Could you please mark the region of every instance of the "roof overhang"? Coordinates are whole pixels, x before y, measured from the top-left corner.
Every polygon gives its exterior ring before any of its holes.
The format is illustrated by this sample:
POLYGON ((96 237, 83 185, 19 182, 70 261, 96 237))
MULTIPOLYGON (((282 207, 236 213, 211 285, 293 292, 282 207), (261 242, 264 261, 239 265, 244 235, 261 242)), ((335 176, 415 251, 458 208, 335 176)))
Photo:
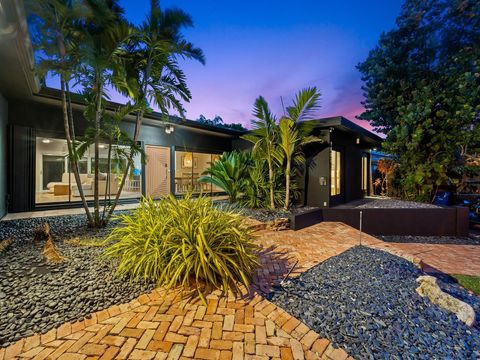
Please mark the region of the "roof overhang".
MULTIPOLYGON (((165 127, 168 125, 173 125, 179 128, 187 128, 198 133, 211 134, 216 136, 234 138, 238 137, 245 133, 244 131, 208 125, 191 120, 182 119, 178 117, 170 116, 168 120, 158 112, 145 113, 144 117, 143 124, 160 127, 165 127)), ((33 100, 38 103, 46 104, 59 107, 61 106, 61 95, 60 90, 52 88, 42 88, 38 93, 33 95, 33 100)), ((80 94, 72 94, 72 106, 76 109, 80 111, 84 109, 85 105, 80 94)), ((107 110, 114 111, 124 104, 109 102, 107 106, 107 110)), ((132 114, 125 116, 125 121, 131 122, 135 122, 137 118, 132 114)))
POLYGON ((34 65, 35 67, 34 55, 28 29, 23 0, 0 0, 0 92, 7 97, 22 98, 29 98, 34 93, 40 91, 40 83, 35 73, 34 65))
POLYGON ((341 116, 331 117, 318 119, 308 121, 314 123, 316 129, 325 129, 336 130, 351 134, 357 137, 364 143, 368 144, 372 148, 379 147, 383 141, 381 137, 374 133, 341 116))

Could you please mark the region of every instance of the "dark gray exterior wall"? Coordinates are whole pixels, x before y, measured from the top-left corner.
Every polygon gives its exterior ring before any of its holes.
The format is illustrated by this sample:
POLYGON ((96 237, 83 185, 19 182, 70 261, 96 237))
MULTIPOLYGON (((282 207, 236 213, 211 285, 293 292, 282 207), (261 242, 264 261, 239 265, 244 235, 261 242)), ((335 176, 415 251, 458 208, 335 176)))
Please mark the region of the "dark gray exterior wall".
POLYGON ((305 205, 324 208, 331 207, 354 200, 361 199, 364 195, 361 188, 362 176, 362 154, 368 154, 369 146, 364 143, 356 144, 357 137, 353 133, 349 133, 335 129, 331 132, 325 130, 317 130, 314 134, 324 140, 324 144, 310 150, 307 154, 307 163, 305 201, 305 205), (341 194, 338 196, 330 197, 330 154, 331 148, 342 151, 341 176, 341 194), (325 185, 321 184, 321 178, 327 179, 325 185))
POLYGON ((8 112, 8 104, 6 99, 5 99, 0 92, 0 219, 6 214, 7 210, 7 134, 8 112))
POLYGON ((305 150, 306 158, 306 167, 304 183, 305 194, 304 197, 304 204, 310 206, 320 207, 322 208, 330 206, 329 192, 330 162, 330 132, 327 130, 315 130, 314 135, 322 139, 324 143, 320 144, 313 144, 305 150), (320 183, 322 178, 327 182, 320 183))
MULTIPOLYGON (((35 209, 34 198, 35 166, 35 136, 64 138, 63 119, 60 106, 51 105, 35 102, 26 102, 13 100, 9 102, 8 115, 10 153, 8 160, 9 172, 8 170, 9 196, 12 200, 9 205, 9 212, 29 211, 35 209)), ((144 124, 141 129, 139 141, 144 145, 154 145, 170 147, 173 156, 175 149, 203 152, 220 153, 232 150, 232 137, 205 131, 196 130, 186 127, 175 126, 174 133, 166 134, 163 126, 148 125, 144 124)), ((80 110, 76 110, 74 114, 76 135, 80 135, 84 132, 88 125, 80 110)), ((135 123, 125 122, 121 126, 132 135, 135 123)), ((174 158, 172 158, 171 165, 173 170, 174 158)))
MULTIPOLYGON (((334 130, 331 135, 331 141, 334 146, 339 146, 344 151, 344 155, 342 181, 343 197, 339 203, 344 203, 359 199, 361 199, 364 195, 361 188, 362 174, 362 164, 361 162, 363 154, 368 154, 369 147, 365 144, 356 144, 357 137, 353 134, 343 132, 334 130)), ((332 204, 333 206, 338 204, 332 204)))

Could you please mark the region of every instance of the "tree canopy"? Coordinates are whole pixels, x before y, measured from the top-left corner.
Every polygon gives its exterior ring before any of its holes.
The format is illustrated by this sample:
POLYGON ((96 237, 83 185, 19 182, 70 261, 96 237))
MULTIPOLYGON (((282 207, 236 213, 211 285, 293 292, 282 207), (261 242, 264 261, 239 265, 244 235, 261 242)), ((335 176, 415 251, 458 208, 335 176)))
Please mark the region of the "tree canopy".
POLYGON ((480 3, 476 0, 406 0, 396 21, 397 28, 382 34, 376 47, 371 50, 366 60, 358 65, 364 81, 365 110, 358 118, 368 120, 380 132, 387 134, 384 146, 386 151, 395 155, 399 164, 399 171, 405 197, 428 200, 438 186, 455 180, 451 171, 460 156, 469 151, 476 152, 479 144, 480 84, 480 3))

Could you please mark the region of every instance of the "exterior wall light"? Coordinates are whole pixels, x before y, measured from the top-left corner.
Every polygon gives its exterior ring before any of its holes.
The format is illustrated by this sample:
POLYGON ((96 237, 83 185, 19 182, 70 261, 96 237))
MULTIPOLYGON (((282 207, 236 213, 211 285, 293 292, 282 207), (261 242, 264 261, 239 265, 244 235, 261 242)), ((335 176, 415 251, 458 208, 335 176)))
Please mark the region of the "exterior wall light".
POLYGON ((173 125, 168 125, 165 127, 165 131, 167 134, 171 134, 174 130, 174 129, 173 125))
POLYGON ((51 143, 51 140, 46 138, 41 141, 46 144, 47 144, 51 143))
POLYGON ((356 138, 356 143, 357 145, 360 144, 360 138, 356 138))

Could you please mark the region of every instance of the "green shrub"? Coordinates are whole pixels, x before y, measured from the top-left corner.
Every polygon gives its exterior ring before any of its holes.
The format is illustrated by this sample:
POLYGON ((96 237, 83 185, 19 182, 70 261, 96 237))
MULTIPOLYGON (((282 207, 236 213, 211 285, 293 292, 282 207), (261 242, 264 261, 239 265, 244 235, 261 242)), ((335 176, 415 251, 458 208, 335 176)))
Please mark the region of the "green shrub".
POLYGON ((139 279, 156 281, 168 289, 178 286, 188 290, 194 282, 200 296, 204 301, 204 295, 208 290, 219 289, 226 292, 230 289, 238 290, 236 282, 248 286, 253 270, 257 267, 256 247, 252 240, 251 231, 243 222, 242 218, 233 212, 214 208, 211 201, 205 197, 192 198, 190 193, 182 199, 176 199, 173 194, 158 201, 143 198, 138 209, 129 214, 119 215, 120 225, 111 232, 106 240, 115 242, 104 251, 107 256, 119 258, 120 262, 117 270, 120 275, 126 275, 133 279, 139 279))
POLYGON ((199 179, 200 182, 210 183, 222 189, 229 197, 230 202, 234 202, 238 200, 242 191, 242 184, 247 174, 247 170, 251 162, 251 155, 247 152, 232 151, 223 153, 218 160, 214 162, 210 168, 205 171, 199 179))

